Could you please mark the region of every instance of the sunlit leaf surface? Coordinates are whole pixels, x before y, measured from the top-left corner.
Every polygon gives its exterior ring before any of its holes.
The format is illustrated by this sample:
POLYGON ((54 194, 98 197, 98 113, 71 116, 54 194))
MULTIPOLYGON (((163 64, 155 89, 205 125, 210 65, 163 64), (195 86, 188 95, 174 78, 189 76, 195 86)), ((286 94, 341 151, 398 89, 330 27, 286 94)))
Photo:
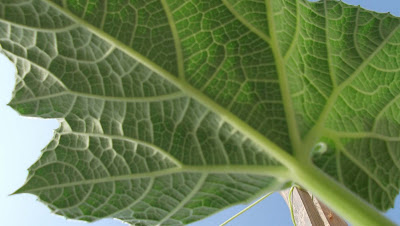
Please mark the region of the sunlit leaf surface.
POLYGON ((80 0, 0 0, 0 50, 15 63, 18 71, 14 96, 10 105, 23 115, 47 118, 58 118, 61 124, 50 144, 44 149, 41 157, 30 169, 26 184, 16 192, 34 193, 57 214, 76 219, 92 221, 108 217, 117 218, 131 224, 146 225, 160 224, 171 225, 186 224, 203 218, 231 205, 254 199, 261 194, 283 188, 288 181, 285 174, 287 166, 269 150, 254 141, 256 136, 275 144, 306 165, 310 157, 317 166, 379 209, 385 210, 391 207, 400 185, 400 20, 388 14, 379 14, 332 0, 312 3, 302 0, 114 0, 102 1, 80 0))

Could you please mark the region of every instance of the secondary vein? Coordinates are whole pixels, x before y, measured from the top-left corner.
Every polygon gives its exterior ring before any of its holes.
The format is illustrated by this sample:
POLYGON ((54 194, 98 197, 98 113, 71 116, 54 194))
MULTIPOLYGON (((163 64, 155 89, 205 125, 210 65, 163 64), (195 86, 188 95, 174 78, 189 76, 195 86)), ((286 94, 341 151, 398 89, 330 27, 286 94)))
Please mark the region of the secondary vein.
MULTIPOLYGON (((155 178, 172 174, 181 173, 221 174, 231 174, 253 175, 270 176, 275 177, 286 180, 290 177, 287 168, 280 166, 250 166, 232 165, 228 166, 210 165, 206 165, 204 166, 187 166, 164 169, 157 171, 148 172, 105 177, 99 178, 88 179, 77 181, 60 184, 50 185, 45 186, 26 190, 20 189, 13 194, 22 193, 29 193, 52 189, 58 188, 62 188, 66 187, 94 184, 127 180, 131 180, 145 178, 155 178)), ((29 184, 29 181, 25 182, 29 184)))
POLYGON ((400 23, 382 42, 368 58, 363 61, 363 62, 347 79, 334 89, 334 90, 327 101, 321 113, 319 118, 312 129, 308 133, 305 137, 305 142, 306 146, 312 145, 321 136, 321 132, 327 119, 329 114, 341 92, 344 89, 350 85, 351 83, 362 71, 371 61, 382 49, 390 39, 400 28, 400 23))
POLYGON ((173 35, 174 42, 176 53, 176 57, 178 69, 178 75, 180 79, 185 80, 184 64, 183 55, 183 50, 182 50, 179 36, 172 13, 172 12, 169 7, 165 0, 161 0, 161 2, 168 20, 168 23, 170 27, 172 35, 173 35))
POLYGON ((254 33, 266 42, 269 43, 271 42, 270 37, 269 37, 264 33, 247 21, 243 16, 238 13, 230 3, 226 0, 222 0, 222 2, 229 11, 244 25, 251 31, 254 33))

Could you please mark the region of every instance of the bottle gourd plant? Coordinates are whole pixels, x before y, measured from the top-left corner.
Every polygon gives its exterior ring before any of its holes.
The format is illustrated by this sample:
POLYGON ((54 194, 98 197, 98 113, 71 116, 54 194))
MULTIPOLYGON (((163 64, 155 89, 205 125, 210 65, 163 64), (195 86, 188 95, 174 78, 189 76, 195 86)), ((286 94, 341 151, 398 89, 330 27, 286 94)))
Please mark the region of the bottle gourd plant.
POLYGON ((263 193, 281 190, 295 183, 305 188, 354 225, 392 225, 380 212, 392 207, 400 185, 400 20, 392 15, 373 12, 333 0, 310 2, 302 0, 23 0, 0 0, 0 36, 1 52, 10 58, 17 67, 17 82, 10 105, 22 115, 58 119, 61 125, 39 159, 29 170, 27 181, 16 193, 30 193, 36 195, 57 214, 78 220, 93 221, 103 218, 117 218, 130 224, 147 225, 180 225, 199 220, 229 206, 253 199, 263 193))

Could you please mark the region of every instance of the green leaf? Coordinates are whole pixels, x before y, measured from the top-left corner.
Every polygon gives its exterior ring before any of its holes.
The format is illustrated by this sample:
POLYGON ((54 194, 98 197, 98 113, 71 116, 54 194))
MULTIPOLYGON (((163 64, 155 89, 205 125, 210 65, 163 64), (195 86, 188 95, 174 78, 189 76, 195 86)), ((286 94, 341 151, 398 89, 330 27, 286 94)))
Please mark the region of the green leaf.
POLYGON ((75 0, 0 0, 0 50, 15 63, 18 70, 16 87, 10 105, 23 115, 59 119, 61 125, 50 144, 44 149, 40 158, 30 169, 26 184, 17 191, 35 194, 56 213, 74 219, 93 221, 107 217, 117 218, 131 224, 155 224, 176 225, 185 224, 201 219, 229 206, 251 200, 264 193, 281 189, 294 182, 304 186, 354 223, 361 223, 363 216, 346 211, 353 206, 362 214, 379 221, 374 209, 363 203, 368 202, 382 211, 392 207, 400 185, 400 30, 400 20, 388 14, 380 14, 332 0, 311 3, 304 0, 190 0, 113 0, 105 1, 75 0), (330 197, 337 190, 338 197, 330 197), (352 191, 364 200, 359 200, 352 191))

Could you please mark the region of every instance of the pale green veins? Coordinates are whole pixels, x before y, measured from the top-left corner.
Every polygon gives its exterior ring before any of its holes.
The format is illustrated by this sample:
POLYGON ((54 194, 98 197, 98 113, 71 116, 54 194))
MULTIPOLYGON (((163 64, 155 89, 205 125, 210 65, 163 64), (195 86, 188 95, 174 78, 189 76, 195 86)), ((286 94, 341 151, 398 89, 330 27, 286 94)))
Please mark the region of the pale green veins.
POLYGON ((83 0, 0 0, 0 50, 14 62, 18 70, 16 87, 10 105, 23 115, 59 119, 61 125, 50 144, 44 149, 40 158, 30 169, 26 184, 16 192, 34 193, 57 214, 76 219, 92 221, 107 217, 117 218, 131 224, 146 225, 180 225, 199 220, 229 206, 251 200, 264 193, 281 189, 294 181, 312 190, 314 186, 307 177, 298 176, 316 166, 324 172, 319 178, 333 178, 348 189, 342 191, 352 197, 351 191, 381 211, 392 207, 400 185, 400 19, 387 14, 380 14, 331 0, 313 3, 303 0, 111 0, 105 1, 83 0))

